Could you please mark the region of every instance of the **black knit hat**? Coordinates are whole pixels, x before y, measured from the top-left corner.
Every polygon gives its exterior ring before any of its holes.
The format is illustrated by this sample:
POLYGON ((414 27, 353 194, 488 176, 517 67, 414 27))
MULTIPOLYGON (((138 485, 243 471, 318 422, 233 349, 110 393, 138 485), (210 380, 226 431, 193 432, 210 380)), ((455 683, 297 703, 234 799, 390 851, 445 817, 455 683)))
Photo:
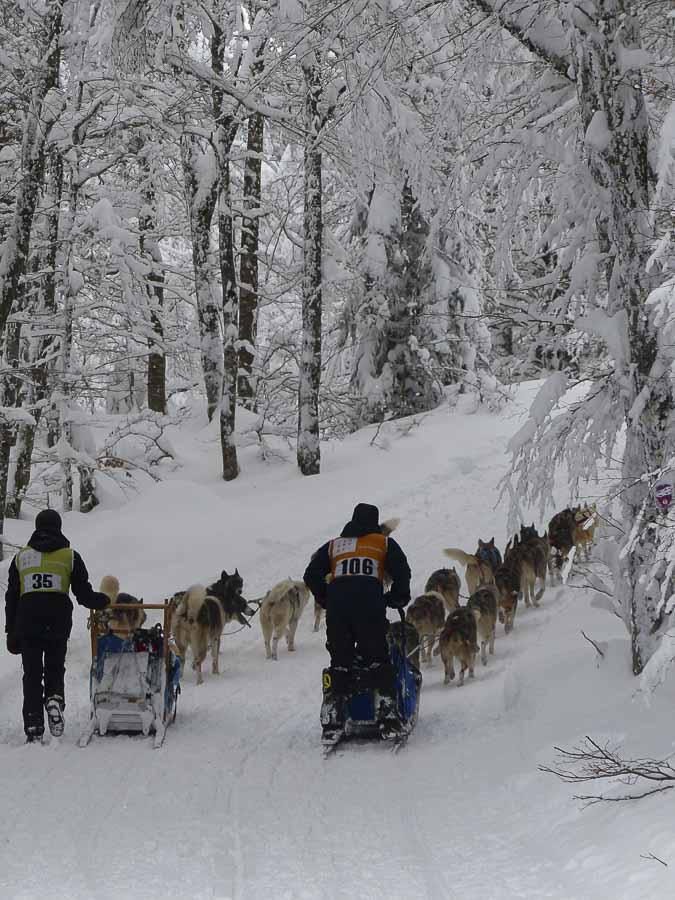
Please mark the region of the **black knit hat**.
POLYGON ((362 503, 358 503, 354 509, 351 521, 361 527, 369 529, 370 532, 376 532, 379 527, 379 511, 377 507, 373 505, 362 503))
POLYGON ((38 513, 35 520, 35 527, 36 531, 40 531, 54 533, 60 533, 62 528, 62 523, 61 516, 54 509, 45 509, 38 513))

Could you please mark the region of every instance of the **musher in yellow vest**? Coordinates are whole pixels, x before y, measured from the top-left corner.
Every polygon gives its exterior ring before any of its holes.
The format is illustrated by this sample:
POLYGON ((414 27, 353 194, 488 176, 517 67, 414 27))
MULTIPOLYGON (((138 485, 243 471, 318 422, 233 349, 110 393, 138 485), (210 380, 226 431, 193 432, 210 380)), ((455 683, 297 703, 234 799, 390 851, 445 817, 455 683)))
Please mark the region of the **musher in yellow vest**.
POLYGON ((397 736, 401 729, 395 698, 395 674, 388 655, 386 607, 403 608, 410 600, 410 570, 405 554, 394 539, 383 534, 379 522, 379 510, 375 506, 359 503, 339 536, 321 546, 313 556, 304 574, 304 580, 318 602, 326 611, 327 647, 331 657, 331 688, 324 695, 321 717, 324 741, 331 742, 344 730, 347 697, 350 692, 351 673, 356 649, 360 655, 363 665, 370 668, 373 686, 381 697, 378 715, 381 738, 388 739, 397 736), (386 594, 383 585, 385 573, 392 580, 390 589, 386 594))
POLYGON ((23 720, 27 742, 41 741, 44 731, 44 709, 52 735, 59 736, 63 733, 65 700, 64 683, 67 642, 71 632, 73 606, 68 593, 72 590, 79 604, 89 609, 103 609, 110 603, 107 595, 93 590, 84 562, 61 531, 61 517, 56 511, 48 509, 38 513, 35 522, 35 530, 25 547, 16 554, 10 566, 5 602, 7 649, 14 654, 21 654, 23 666, 23 720))

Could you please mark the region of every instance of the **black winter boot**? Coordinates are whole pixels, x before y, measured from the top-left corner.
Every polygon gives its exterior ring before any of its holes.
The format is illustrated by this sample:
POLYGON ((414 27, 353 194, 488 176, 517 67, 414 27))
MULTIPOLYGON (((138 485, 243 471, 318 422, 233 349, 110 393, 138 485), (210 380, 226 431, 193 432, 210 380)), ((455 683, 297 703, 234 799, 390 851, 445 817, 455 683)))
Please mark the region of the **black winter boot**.
POLYGON ((26 743, 41 743, 44 733, 44 728, 36 725, 30 725, 25 727, 26 743))
POLYGON ((346 705, 346 690, 349 674, 347 669, 332 667, 324 670, 323 687, 323 699, 320 716, 322 728, 322 743, 332 744, 344 737, 346 705))
POLYGON ((54 737, 60 737, 63 735, 65 722, 63 713, 64 705, 63 697, 55 695, 46 700, 45 707, 47 714, 48 724, 50 732, 54 737))
POLYGON ((395 690, 395 674, 394 667, 390 664, 382 664, 373 669, 373 678, 376 691, 376 713, 381 740, 391 740, 401 736, 405 730, 400 718, 395 690))

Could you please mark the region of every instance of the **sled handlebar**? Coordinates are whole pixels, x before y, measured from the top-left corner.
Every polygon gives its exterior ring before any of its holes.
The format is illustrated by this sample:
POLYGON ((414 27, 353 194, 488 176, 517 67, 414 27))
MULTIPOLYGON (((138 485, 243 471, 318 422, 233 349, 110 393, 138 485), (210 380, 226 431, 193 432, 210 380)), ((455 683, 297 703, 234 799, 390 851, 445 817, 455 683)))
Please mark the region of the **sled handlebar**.
POLYGON ((95 610, 101 612, 114 609, 119 610, 128 610, 149 609, 164 610, 170 607, 171 603, 147 603, 142 602, 138 603, 122 603, 118 604, 114 603, 110 603, 108 606, 101 610, 95 610))

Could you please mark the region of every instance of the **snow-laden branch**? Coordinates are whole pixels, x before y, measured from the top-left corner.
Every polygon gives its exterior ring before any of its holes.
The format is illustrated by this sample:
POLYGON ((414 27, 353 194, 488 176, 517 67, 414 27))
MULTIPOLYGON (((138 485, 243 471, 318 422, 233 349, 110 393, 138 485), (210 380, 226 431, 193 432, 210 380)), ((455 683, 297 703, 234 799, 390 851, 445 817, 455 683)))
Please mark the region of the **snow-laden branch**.
POLYGON ((570 50, 565 28, 557 17, 540 14, 530 6, 521 2, 513 3, 513 0, 472 0, 475 7, 487 15, 496 17, 500 25, 536 57, 553 67, 557 73, 568 81, 574 81, 570 74, 570 50))

